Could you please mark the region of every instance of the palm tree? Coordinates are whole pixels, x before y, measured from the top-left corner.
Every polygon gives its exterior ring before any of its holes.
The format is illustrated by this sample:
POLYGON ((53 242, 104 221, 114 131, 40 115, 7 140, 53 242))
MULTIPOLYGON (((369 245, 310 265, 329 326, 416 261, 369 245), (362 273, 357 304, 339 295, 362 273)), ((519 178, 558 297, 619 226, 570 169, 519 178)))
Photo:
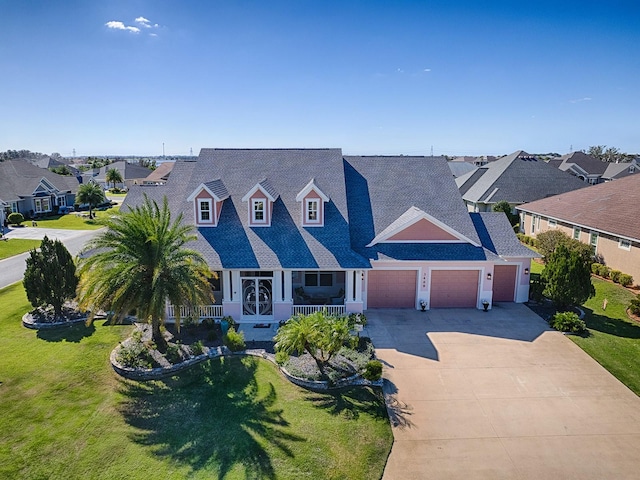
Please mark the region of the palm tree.
POLYGON ((176 311, 180 311, 180 306, 194 307, 198 305, 213 303, 213 294, 209 281, 212 275, 203 257, 195 251, 183 247, 186 243, 195 239, 192 226, 182 224, 182 215, 172 222, 166 196, 161 207, 145 195, 143 204, 124 212, 120 212, 105 221, 107 229, 88 244, 87 250, 95 249, 97 253, 80 261, 79 304, 95 313, 99 310, 112 311, 117 322, 135 309, 139 320, 151 322, 154 341, 160 351, 166 351, 166 343, 160 328, 164 321, 167 300, 177 307, 176 311))
POLYGON ((93 182, 89 182, 80 186, 76 195, 76 199, 78 203, 87 204, 89 205, 89 218, 93 218, 92 209, 98 205, 106 200, 103 189, 100 186, 93 182))
POLYGON ((123 179, 122 175, 118 169, 114 168, 108 168, 106 171, 105 178, 107 182, 111 182, 112 184, 112 188, 116 189, 115 188, 116 183, 122 183, 123 179))

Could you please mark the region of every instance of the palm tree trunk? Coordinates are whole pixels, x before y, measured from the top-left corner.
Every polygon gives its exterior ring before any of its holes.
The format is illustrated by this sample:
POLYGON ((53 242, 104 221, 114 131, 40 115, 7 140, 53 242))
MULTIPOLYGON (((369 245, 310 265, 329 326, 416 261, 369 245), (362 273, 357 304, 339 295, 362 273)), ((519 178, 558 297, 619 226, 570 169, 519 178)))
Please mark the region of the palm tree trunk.
POLYGON ((161 324, 159 318, 152 318, 152 337, 157 347, 157 350, 161 352, 161 353, 165 353, 167 349, 167 343, 161 330, 161 324))

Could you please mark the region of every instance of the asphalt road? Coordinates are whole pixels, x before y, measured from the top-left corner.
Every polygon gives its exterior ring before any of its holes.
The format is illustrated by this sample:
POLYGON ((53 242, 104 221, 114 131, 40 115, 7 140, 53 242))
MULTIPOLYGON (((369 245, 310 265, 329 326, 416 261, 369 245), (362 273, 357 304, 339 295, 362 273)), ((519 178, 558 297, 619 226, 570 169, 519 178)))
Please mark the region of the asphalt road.
MULTIPOLYGON (((9 239, 13 238, 32 239, 42 239, 45 235, 52 239, 57 239, 64 243, 72 256, 77 255, 88 241, 97 234, 100 230, 70 230, 24 227, 10 230, 6 235, 9 239)), ((0 288, 3 288, 14 283, 22 280, 26 266, 25 261, 29 254, 25 253, 0 261, 0 288)))

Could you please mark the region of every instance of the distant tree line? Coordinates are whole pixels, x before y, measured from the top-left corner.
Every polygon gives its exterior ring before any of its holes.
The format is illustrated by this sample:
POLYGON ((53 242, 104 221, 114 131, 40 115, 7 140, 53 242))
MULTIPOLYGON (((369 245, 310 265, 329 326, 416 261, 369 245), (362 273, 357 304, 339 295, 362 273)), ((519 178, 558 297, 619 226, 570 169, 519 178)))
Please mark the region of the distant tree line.
POLYGON ((46 157, 47 155, 37 152, 32 152, 28 150, 8 150, 0 153, 0 161, 15 159, 36 159, 46 157))
POLYGON ((622 152, 617 147, 608 147, 605 145, 595 145, 588 148, 585 153, 604 162, 615 163, 631 162, 635 157, 635 155, 622 152))

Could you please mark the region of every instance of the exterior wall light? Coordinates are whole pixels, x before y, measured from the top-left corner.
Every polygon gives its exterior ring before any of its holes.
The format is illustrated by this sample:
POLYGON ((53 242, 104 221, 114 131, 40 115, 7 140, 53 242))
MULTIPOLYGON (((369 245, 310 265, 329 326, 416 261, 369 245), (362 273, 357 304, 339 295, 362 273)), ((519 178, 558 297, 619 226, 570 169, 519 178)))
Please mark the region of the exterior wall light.
POLYGON ((529 273, 529 268, 526 268, 525 266, 524 273, 526 275, 530 274, 529 273))
POLYGON ((492 275, 491 273, 487 273, 487 280, 491 280, 492 279, 492 275))

